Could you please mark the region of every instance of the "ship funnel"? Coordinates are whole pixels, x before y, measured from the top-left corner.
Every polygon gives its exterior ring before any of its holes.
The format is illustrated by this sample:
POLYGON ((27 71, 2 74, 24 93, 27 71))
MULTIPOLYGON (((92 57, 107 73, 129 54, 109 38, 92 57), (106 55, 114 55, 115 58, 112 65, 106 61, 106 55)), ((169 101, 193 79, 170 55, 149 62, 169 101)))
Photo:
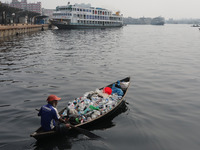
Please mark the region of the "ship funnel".
POLYGON ((118 17, 120 15, 120 11, 117 11, 116 14, 118 17))

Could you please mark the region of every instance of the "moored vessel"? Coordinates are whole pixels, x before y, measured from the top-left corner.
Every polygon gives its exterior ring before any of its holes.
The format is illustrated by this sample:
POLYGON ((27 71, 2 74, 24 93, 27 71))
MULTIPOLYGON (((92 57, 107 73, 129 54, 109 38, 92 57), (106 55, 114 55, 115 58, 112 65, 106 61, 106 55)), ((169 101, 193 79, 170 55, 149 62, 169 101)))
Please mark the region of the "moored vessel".
POLYGON ((156 17, 152 19, 151 22, 152 25, 164 25, 165 23, 165 19, 162 17, 156 17))
POLYGON ((118 27, 122 27, 123 25, 123 16, 118 10, 117 12, 113 14, 112 11, 103 8, 93 7, 92 8, 90 4, 78 4, 72 5, 69 3, 65 6, 58 6, 57 5, 56 10, 53 14, 53 18, 50 21, 52 25, 56 26, 60 29, 78 29, 97 28, 103 28, 118 27))

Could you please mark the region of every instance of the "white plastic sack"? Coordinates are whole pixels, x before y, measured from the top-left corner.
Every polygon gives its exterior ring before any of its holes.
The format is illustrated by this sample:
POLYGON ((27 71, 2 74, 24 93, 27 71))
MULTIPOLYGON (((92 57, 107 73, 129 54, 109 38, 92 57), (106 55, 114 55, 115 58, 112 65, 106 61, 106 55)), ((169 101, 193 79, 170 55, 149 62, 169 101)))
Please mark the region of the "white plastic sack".
POLYGON ((127 89, 129 85, 130 82, 120 82, 120 85, 123 90, 127 89))

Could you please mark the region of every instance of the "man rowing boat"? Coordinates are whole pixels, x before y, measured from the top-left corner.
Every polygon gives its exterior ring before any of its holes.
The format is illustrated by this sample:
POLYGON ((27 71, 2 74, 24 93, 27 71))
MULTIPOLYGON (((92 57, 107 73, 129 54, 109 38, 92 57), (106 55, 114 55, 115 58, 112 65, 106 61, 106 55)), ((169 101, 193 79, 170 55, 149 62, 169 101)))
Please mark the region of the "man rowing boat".
POLYGON ((56 130, 57 131, 61 132, 61 129, 63 132, 63 128, 65 130, 68 130, 70 128, 70 124, 67 123, 67 125, 65 122, 60 115, 59 115, 56 107, 59 100, 61 100, 61 98, 60 98, 55 95, 50 95, 49 97, 48 95, 47 102, 48 104, 45 105, 41 107, 40 112, 39 110, 38 116, 41 116, 41 125, 44 131, 56 130))

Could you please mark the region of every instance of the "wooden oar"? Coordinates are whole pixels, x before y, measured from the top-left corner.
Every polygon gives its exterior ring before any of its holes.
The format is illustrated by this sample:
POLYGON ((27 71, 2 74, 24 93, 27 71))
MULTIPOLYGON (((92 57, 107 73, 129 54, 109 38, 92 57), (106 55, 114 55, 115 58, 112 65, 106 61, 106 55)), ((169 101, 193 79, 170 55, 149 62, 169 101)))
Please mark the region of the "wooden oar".
POLYGON ((71 129, 74 129, 87 136, 90 138, 94 139, 101 138, 101 137, 85 129, 78 127, 76 127, 72 125, 69 125, 73 128, 71 129))

